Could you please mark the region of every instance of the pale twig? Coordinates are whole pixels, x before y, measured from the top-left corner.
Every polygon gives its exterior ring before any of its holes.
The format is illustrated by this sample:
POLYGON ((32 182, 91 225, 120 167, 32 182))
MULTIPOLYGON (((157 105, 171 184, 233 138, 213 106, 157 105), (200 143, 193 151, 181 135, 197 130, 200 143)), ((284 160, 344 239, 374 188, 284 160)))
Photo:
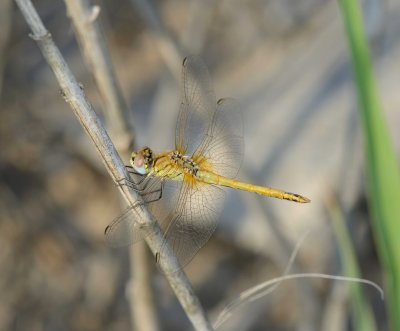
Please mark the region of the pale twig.
MULTIPOLYGON (((244 304, 249 301, 243 300, 242 294, 235 300, 225 307, 218 317, 214 327, 217 328, 228 318, 232 310, 244 304)), ((290 256, 289 262, 287 263, 283 273, 283 276, 287 275, 293 266, 295 262, 296 257, 302 245, 311 231, 307 231, 297 242, 295 247, 292 252, 290 256)), ((267 295, 275 290, 280 284, 279 282, 274 285, 268 288, 261 293, 261 297, 267 295)))
POLYGON ((292 266, 301 247, 309 232, 307 232, 300 238, 291 254, 289 261, 282 276, 259 284, 248 289, 240 293, 238 297, 229 303, 221 312, 218 316, 216 321, 214 324, 215 329, 217 329, 226 321, 231 317, 233 311, 244 304, 252 302, 264 297, 274 291, 283 281, 287 280, 303 278, 315 278, 335 280, 365 284, 373 287, 380 293, 382 301, 384 298, 384 293, 381 287, 372 281, 356 277, 352 277, 319 273, 299 273, 288 275, 287 274, 292 266))
POLYGON ((138 242, 130 252, 131 277, 128 282, 127 291, 127 297, 130 302, 131 315, 132 323, 137 331, 156 331, 161 330, 157 316, 152 283, 153 278, 154 260, 144 242, 138 242))
POLYGON ((65 0, 69 16, 72 20, 77 37, 84 54, 85 59, 94 77, 101 96, 104 101, 104 113, 106 118, 106 122, 116 146, 119 151, 127 151, 132 143, 133 130, 129 126, 127 106, 125 102, 115 73, 113 67, 110 54, 100 25, 98 17, 101 11, 99 6, 91 6, 88 0, 65 0))
MULTIPOLYGON (((30 0, 15 0, 32 32, 32 38, 37 41, 38 45, 56 77, 62 91, 63 95, 94 144, 113 181, 117 183, 129 176, 113 144, 88 100, 83 90, 74 77, 58 49, 55 45, 50 34, 45 28, 30 0)), ((166 258, 160 260, 160 266, 192 324, 196 330, 213 330, 198 299, 195 295, 191 286, 185 274, 180 268, 177 260, 170 248, 166 244, 165 248, 166 258)), ((136 222, 154 255, 163 243, 163 236, 157 223, 152 217, 144 206, 140 196, 126 185, 118 185, 121 193, 130 206, 136 206, 136 222)))
MULTIPOLYGON (((101 11, 99 6, 92 6, 88 0, 65 0, 69 16, 72 20, 76 34, 86 60, 97 84, 101 96, 105 102, 104 111, 107 126, 110 130, 111 136, 116 143, 117 149, 121 152, 124 159, 129 159, 129 152, 128 148, 132 146, 133 130, 129 127, 128 110, 118 83, 117 76, 112 65, 111 58, 98 17, 101 11)), ((148 331, 154 331, 159 330, 156 310, 153 298, 154 298, 151 279, 150 258, 142 242, 129 248, 131 277, 127 284, 127 295, 130 306, 132 325, 136 326, 135 330, 148 331)))
POLYGON ((370 286, 374 288, 378 291, 380 295, 382 300, 384 300, 384 294, 383 290, 380 286, 373 282, 368 280, 359 278, 342 276, 331 275, 319 273, 298 273, 300 274, 287 275, 270 280, 255 286, 241 293, 237 299, 228 304, 226 308, 219 315, 215 324, 216 329, 229 318, 233 310, 243 304, 251 302, 257 300, 271 292, 271 286, 275 285, 287 280, 302 278, 310 278, 325 279, 343 281, 349 282, 360 283, 370 286))
POLYGON ((360 283, 374 287, 380 294, 383 301, 384 299, 384 293, 381 287, 375 283, 371 281, 364 279, 352 277, 341 276, 331 275, 319 273, 298 273, 300 274, 287 275, 270 280, 255 286, 241 293, 237 299, 228 304, 226 308, 219 315, 215 324, 216 329, 229 318, 233 310, 243 304, 251 302, 259 299, 264 296, 269 294, 269 293, 276 288, 270 286, 279 285, 282 281, 301 278, 311 278, 326 279, 350 282, 360 283))

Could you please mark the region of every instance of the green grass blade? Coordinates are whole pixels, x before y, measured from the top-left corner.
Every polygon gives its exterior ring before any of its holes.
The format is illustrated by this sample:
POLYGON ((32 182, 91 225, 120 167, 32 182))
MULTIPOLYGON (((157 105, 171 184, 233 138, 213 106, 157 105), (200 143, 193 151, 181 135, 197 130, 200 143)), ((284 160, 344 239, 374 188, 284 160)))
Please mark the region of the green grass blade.
POLYGON ((398 165, 395 153, 379 99, 373 74, 371 60, 364 30, 362 13, 358 0, 339 0, 340 6, 350 48, 354 73, 359 99, 361 116, 364 129, 368 167, 369 191, 369 199, 373 217, 373 230, 381 261, 385 272, 387 303, 390 321, 392 330, 400 330, 400 316, 399 311, 400 301, 400 177, 398 165))
MULTIPOLYGON (((360 278, 360 272, 356 257, 348 230, 346 226, 343 213, 336 199, 330 199, 327 205, 328 212, 331 218, 338 244, 344 275, 357 278, 360 278)), ((376 324, 371 307, 365 297, 363 290, 363 285, 356 283, 350 285, 351 302, 353 314, 352 319, 354 326, 354 330, 359 331, 377 331, 376 324)))

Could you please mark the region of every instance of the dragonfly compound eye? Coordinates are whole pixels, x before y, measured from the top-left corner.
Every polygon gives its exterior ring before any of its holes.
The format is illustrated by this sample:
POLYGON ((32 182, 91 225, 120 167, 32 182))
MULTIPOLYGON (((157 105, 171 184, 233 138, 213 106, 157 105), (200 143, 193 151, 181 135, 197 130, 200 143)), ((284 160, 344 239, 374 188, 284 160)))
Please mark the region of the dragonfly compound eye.
POLYGON ((135 170, 137 172, 140 174, 144 175, 147 173, 146 169, 145 158, 143 154, 143 153, 140 152, 135 154, 133 152, 131 159, 131 165, 135 170))
POLYGON ((145 164, 146 168, 151 167, 153 163, 153 153, 151 149, 147 147, 146 146, 143 150, 143 155, 145 162, 145 164))

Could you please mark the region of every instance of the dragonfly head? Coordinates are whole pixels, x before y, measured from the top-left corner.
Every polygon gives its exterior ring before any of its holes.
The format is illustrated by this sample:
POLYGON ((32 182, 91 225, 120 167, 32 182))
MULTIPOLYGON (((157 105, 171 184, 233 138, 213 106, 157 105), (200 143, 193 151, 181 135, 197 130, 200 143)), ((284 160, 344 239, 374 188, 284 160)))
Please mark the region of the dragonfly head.
POLYGON ((144 147, 144 148, 137 152, 132 153, 130 161, 131 165, 139 174, 144 175, 148 174, 151 170, 153 166, 154 161, 153 157, 153 153, 151 149, 147 147, 144 147))

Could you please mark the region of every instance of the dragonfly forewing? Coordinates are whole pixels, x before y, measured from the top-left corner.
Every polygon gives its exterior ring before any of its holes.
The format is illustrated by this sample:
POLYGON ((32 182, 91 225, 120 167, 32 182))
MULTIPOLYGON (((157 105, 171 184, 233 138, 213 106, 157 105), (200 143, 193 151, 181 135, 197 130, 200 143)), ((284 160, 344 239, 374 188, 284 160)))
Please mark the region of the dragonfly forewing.
POLYGON ((176 137, 175 144, 178 151, 186 155, 192 155, 201 143, 208 129, 214 115, 216 104, 216 97, 213 89, 211 80, 207 68, 201 59, 195 56, 191 56, 184 59, 182 73, 182 80, 183 82, 181 96, 181 104, 176 126, 176 137))

